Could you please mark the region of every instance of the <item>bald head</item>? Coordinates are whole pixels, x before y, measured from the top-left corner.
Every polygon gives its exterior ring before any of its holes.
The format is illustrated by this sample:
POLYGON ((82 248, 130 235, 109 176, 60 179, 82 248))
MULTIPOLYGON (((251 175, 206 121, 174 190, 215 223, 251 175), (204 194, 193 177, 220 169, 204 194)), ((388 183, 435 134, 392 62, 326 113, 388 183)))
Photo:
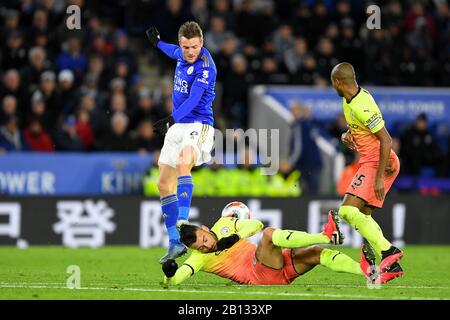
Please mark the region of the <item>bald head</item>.
POLYGON ((350 84, 354 82, 355 82, 355 72, 353 67, 350 63, 344 62, 336 65, 333 69, 331 73, 331 77, 332 79, 336 79, 346 84, 350 84))
POLYGON ((340 97, 352 97, 358 88, 355 77, 355 72, 353 67, 350 63, 344 62, 340 63, 334 67, 331 73, 331 81, 332 85, 340 97))

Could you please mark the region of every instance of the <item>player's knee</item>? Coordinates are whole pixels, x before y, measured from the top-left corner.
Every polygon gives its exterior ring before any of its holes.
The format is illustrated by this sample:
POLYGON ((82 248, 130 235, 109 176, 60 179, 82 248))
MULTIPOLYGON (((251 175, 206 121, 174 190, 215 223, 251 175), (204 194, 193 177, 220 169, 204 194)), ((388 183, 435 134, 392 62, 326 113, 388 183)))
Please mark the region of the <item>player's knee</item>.
POLYGON ((170 194, 174 188, 170 180, 166 178, 162 177, 160 177, 157 184, 160 194, 170 194))
POLYGON ((192 168, 195 164, 195 151, 190 147, 186 147, 188 148, 185 148, 181 151, 177 161, 176 168, 178 175, 184 175, 189 174, 192 168))
POLYGON ((176 165, 177 175, 180 176, 188 175, 190 173, 193 166, 189 163, 187 163, 183 161, 178 161, 176 165))
POLYGON ((323 248, 319 246, 312 246, 308 248, 307 247, 307 251, 305 255, 305 263, 309 265, 316 265, 320 264, 320 258, 323 248))

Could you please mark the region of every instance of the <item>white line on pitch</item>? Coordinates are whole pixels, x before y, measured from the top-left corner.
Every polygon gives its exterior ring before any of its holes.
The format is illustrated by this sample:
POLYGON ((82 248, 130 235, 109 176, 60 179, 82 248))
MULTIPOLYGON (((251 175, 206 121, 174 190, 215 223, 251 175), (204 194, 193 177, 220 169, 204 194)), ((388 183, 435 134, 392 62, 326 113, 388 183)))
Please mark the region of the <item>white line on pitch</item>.
MULTIPOLYGON (((182 286, 207 287, 235 287, 239 288, 246 287, 283 287, 287 288, 294 287, 326 287, 343 288, 341 287, 350 288, 367 288, 367 285, 334 284, 302 284, 280 285, 253 285, 229 284, 218 284, 196 283, 183 283, 182 286)), ((128 286, 139 286, 146 285, 153 286, 158 286, 161 284, 158 282, 138 283, 123 283, 111 281, 110 283, 100 282, 86 282, 90 285, 103 285, 107 284, 113 286, 113 285, 128 286)), ((450 290, 450 287, 440 286, 403 286, 387 285, 383 288, 396 289, 437 289, 450 290)), ((0 282, 0 286, 4 284, 7 285, 51 285, 55 285, 57 286, 63 284, 63 282, 34 282, 16 283, 0 282)))
MULTIPOLYGON (((239 292, 233 291, 208 290, 201 292, 197 290, 175 289, 159 289, 137 288, 110 288, 88 287, 82 287, 79 289, 75 289, 75 291, 82 290, 111 291, 128 291, 151 292, 163 292, 167 293, 171 292, 186 293, 204 293, 227 294, 234 294, 239 293, 245 295, 258 295, 281 296, 314 297, 341 298, 369 299, 370 298, 380 299, 380 296, 357 295, 343 294, 330 294, 322 293, 318 294, 302 293, 272 293, 264 291, 239 292)), ((63 286, 47 286, 43 285, 41 286, 13 285, 1 284, 0 288, 15 288, 38 289, 54 289, 73 290, 63 286)), ((423 297, 403 296, 390 296, 381 298, 386 299, 416 300, 442 300, 446 298, 423 297)))

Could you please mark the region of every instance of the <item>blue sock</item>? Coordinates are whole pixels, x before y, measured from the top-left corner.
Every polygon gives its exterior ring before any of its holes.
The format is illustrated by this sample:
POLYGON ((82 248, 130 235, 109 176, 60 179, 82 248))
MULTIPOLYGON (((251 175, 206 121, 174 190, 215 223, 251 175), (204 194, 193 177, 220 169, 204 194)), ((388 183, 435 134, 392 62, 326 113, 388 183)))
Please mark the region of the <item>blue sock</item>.
POLYGON ((161 203, 162 211, 164 219, 164 222, 168 232, 170 242, 173 243, 179 242, 179 234, 176 225, 177 220, 178 216, 178 203, 177 194, 171 195, 160 199, 161 203))
POLYGON ((178 182, 177 193, 179 201, 179 211, 178 220, 188 220, 193 190, 193 182, 191 176, 178 176, 178 182))

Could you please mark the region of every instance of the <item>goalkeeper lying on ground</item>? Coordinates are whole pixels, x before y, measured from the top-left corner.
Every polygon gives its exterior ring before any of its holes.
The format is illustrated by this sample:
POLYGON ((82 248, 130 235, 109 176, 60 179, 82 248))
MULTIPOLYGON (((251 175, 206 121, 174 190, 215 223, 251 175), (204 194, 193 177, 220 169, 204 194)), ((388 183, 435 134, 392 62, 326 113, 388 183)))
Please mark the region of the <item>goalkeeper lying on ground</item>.
POLYGON ((363 255, 360 264, 341 252, 335 250, 310 245, 317 244, 342 244, 342 235, 339 230, 337 213, 330 211, 323 232, 318 234, 309 234, 305 232, 290 230, 281 230, 268 227, 264 229, 260 242, 256 245, 245 239, 261 231, 263 223, 257 220, 226 217, 220 218, 210 230, 205 226, 181 225, 180 230, 180 239, 185 245, 193 250, 192 254, 179 269, 174 260, 170 260, 163 264, 163 271, 166 276, 164 280, 165 284, 180 284, 191 276, 199 271, 209 272, 241 284, 264 285, 279 285, 290 284, 299 276, 307 272, 319 264, 338 272, 345 272, 370 277, 369 257, 363 255))

